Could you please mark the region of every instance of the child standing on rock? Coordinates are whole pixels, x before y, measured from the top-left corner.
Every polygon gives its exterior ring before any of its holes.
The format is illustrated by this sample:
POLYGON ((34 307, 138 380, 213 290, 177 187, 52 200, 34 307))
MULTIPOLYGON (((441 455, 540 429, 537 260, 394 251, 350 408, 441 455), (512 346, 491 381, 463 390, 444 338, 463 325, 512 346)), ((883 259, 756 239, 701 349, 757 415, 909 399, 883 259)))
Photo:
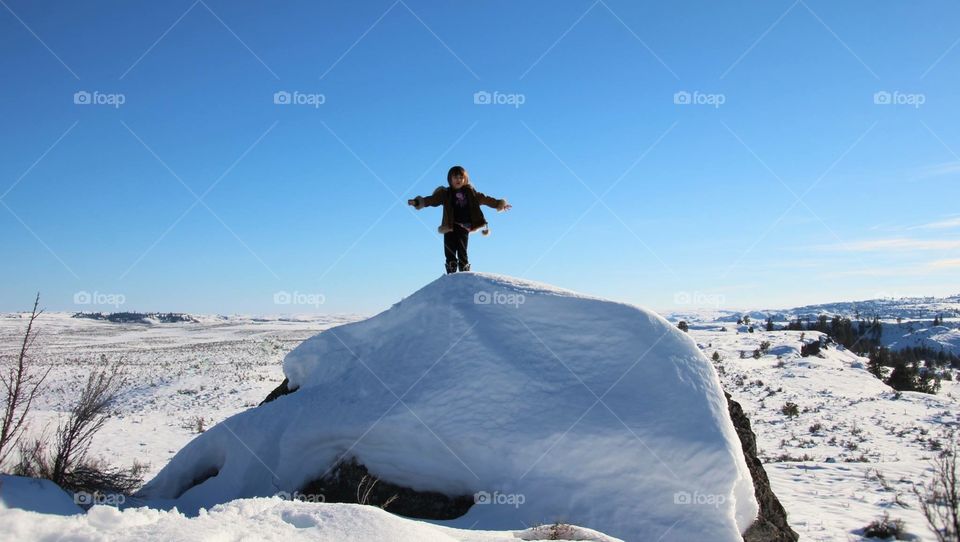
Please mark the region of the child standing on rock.
POLYGON ((429 197, 418 196, 407 203, 418 210, 427 207, 443 206, 442 220, 438 231, 444 235, 444 249, 447 273, 470 270, 467 250, 469 234, 482 228, 483 235, 489 235, 489 227, 480 208, 480 204, 495 208, 499 212, 509 210, 512 206, 504 199, 492 198, 476 190, 470 182, 468 172, 462 166, 454 166, 447 172, 448 187, 440 186, 429 197))

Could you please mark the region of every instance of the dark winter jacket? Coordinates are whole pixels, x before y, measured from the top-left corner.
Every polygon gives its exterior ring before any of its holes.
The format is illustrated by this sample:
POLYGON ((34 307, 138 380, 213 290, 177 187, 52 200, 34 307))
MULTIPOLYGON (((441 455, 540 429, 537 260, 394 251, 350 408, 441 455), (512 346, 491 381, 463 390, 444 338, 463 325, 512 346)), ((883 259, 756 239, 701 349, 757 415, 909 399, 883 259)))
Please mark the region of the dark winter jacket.
MULTIPOLYGON (((438 230, 441 234, 453 231, 454 222, 453 218, 454 212, 453 208, 452 189, 446 186, 440 186, 429 196, 425 197, 417 196, 414 200, 414 207, 419 210, 425 207, 443 206, 443 211, 441 224, 438 230)), ((488 225, 480 208, 480 204, 503 211, 507 204, 506 200, 490 197, 478 191, 472 185, 468 184, 464 187, 467 194, 471 220, 470 219, 471 232, 478 230, 488 225)))

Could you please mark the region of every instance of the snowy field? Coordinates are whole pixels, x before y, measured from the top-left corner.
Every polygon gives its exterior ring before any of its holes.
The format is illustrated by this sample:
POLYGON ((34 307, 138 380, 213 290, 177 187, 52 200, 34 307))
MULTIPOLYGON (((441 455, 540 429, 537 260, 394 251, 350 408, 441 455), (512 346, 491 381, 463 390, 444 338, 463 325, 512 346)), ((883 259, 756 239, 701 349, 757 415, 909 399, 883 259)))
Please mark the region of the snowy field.
MULTIPOLYGON (((115 464, 127 466, 135 460, 150 464, 144 478, 151 479, 170 458, 197 434, 200 425, 207 428, 238 412, 257 405, 282 381, 281 363, 285 354, 306 339, 326 328, 359 318, 354 316, 288 318, 198 317, 197 323, 155 324, 116 324, 104 321, 73 318, 67 313, 43 313, 36 323, 40 331, 34 353, 44 366, 54 367, 47 379, 48 392, 36 406, 33 429, 54 431, 58 414, 67 408, 92 367, 102 364, 101 355, 109 361, 123 360, 129 379, 128 388, 116 405, 116 411, 95 441, 91 451, 115 464)), ((19 350, 26 323, 26 315, 6 315, 0 317, 0 353, 7 356, 19 350)))
MULTIPOLYGON (((722 324, 691 325, 691 333, 708 357, 719 351, 722 360, 715 363, 726 390, 743 406, 757 435, 758 451, 775 491, 788 512, 791 527, 805 540, 859 540, 853 533, 886 512, 905 521, 907 530, 925 540, 933 540, 911 490, 913 484, 926 480, 928 464, 944 441, 944 430, 960 423, 960 390, 955 382, 944 382, 938 396, 909 392, 898 394, 866 371, 866 360, 832 346, 822 352, 824 358, 799 356, 799 331, 739 332, 727 323, 727 332, 716 331, 722 324), (750 356, 740 360, 740 351, 751 353, 764 341, 772 343, 768 354, 756 359, 750 356), (788 401, 797 404, 800 414, 792 418, 781 412, 788 401)), ((806 332, 808 339, 819 334, 806 332)))
MULTIPOLYGON (((937 396, 906 392, 899 395, 865 371, 866 360, 832 346, 821 357, 799 357, 800 331, 762 331, 762 313, 755 313, 756 333, 730 321, 732 312, 665 315, 673 322, 682 317, 690 321, 690 334, 708 358, 717 351, 722 359, 714 363, 725 389, 743 406, 757 435, 758 449, 774 489, 789 514, 790 524, 804 540, 861 540, 856 532, 885 513, 906 522, 906 529, 920 540, 932 540, 911 490, 912 484, 926 480, 929 461, 944 442, 944 430, 960 423, 960 386, 947 381, 937 396), (771 344, 763 357, 741 359, 740 351, 752 352, 765 340, 771 344), (799 406, 798 416, 787 416, 780 409, 789 401, 799 406)), ((119 466, 136 461, 150 463, 145 479, 150 480, 199 431, 258 404, 283 378, 282 359, 290 350, 322 329, 361 318, 357 316, 292 318, 198 317, 199 322, 171 324, 122 324, 71 318, 69 314, 45 313, 38 321, 41 337, 35 350, 45 365, 52 365, 48 391, 37 406, 33 429, 50 431, 89 369, 104 356, 110 360, 124 359, 130 380, 114 414, 95 440, 92 452, 119 466)), ((911 321, 916 309, 903 310, 902 334, 892 331, 883 335, 888 344, 931 336, 949 343, 958 335, 957 303, 940 301, 937 309, 947 311, 944 329, 930 332, 929 319, 911 321)), ((23 314, 0 315, 0 352, 8 354, 16 350, 26 324, 23 314)), ((337 521, 387 525, 394 516, 343 505, 337 521)), ((129 525, 177 524, 179 516, 164 511, 138 515, 126 510, 129 525)), ((294 518, 287 524, 317 524, 319 515, 303 503, 285 503, 284 516, 294 518)), ((255 516, 277 502, 257 498, 211 512, 227 519, 244 507, 255 516)), ((110 511, 100 511, 101 518, 44 520, 44 533, 97 521, 109 521, 110 511)), ((466 534, 431 526, 430 536, 438 540, 471 540, 466 534)), ((476 533, 475 540, 492 540, 501 535, 476 533)), ((891 313, 880 315, 887 320, 897 317, 891 313)), ((808 340, 818 334, 807 331, 808 340)))

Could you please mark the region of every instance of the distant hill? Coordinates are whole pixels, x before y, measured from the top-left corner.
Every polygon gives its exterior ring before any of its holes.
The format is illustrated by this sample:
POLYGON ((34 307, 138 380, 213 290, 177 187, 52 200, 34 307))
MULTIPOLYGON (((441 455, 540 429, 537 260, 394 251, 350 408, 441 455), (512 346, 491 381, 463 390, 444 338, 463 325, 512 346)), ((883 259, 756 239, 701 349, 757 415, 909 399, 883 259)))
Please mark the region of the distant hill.
POLYGON ((92 313, 79 312, 72 315, 73 318, 79 318, 108 321, 114 323, 132 323, 145 324, 168 323, 195 323, 199 320, 190 315, 182 313, 160 313, 118 312, 105 314, 100 312, 92 313))

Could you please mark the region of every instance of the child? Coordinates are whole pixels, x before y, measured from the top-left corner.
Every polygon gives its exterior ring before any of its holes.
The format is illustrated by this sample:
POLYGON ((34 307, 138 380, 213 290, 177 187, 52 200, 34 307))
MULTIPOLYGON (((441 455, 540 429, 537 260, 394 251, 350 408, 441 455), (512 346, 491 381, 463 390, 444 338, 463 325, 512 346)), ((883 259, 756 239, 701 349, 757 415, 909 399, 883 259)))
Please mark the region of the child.
POLYGON ((480 208, 481 204, 494 208, 501 212, 512 208, 505 199, 495 199, 477 191, 470 182, 467 171, 462 166, 453 166, 447 174, 448 187, 439 186, 430 196, 424 197, 419 196, 413 199, 408 200, 408 204, 418 210, 427 207, 443 206, 442 221, 438 231, 444 235, 444 249, 447 273, 455 273, 458 269, 462 272, 469 271, 470 266, 467 254, 468 238, 470 233, 483 228, 483 235, 489 235, 489 227, 480 208))

